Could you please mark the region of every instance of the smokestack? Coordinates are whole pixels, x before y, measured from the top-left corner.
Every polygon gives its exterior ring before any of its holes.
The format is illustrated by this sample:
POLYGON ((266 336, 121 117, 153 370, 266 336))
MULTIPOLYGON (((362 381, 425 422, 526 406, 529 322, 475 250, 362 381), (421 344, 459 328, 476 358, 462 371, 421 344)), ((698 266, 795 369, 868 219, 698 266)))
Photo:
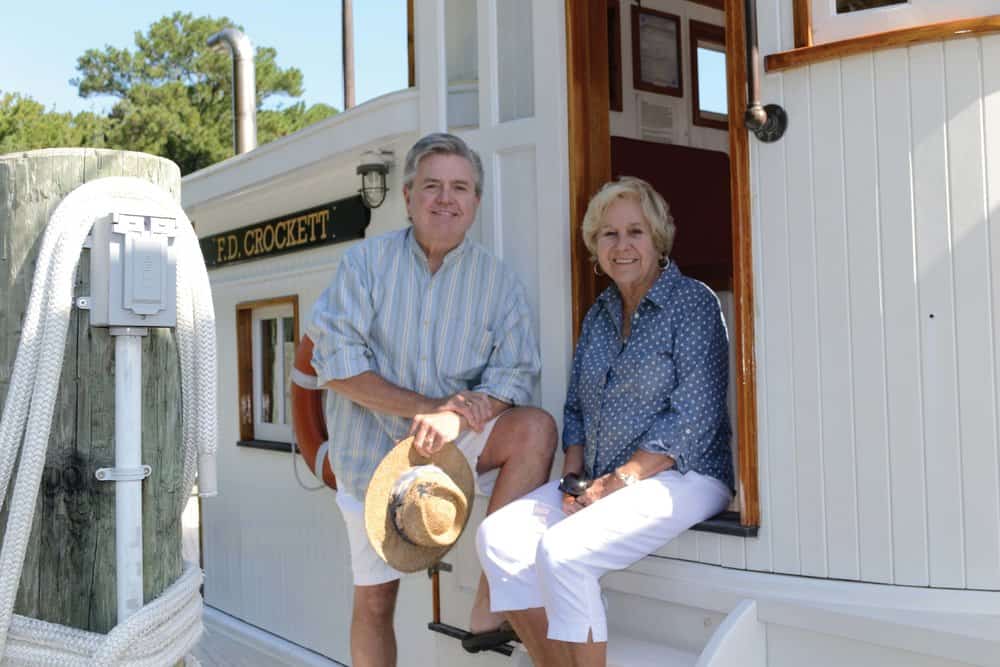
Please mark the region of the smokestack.
POLYGON ((210 48, 222 43, 228 46, 233 60, 233 100, 234 122, 234 147, 237 155, 253 150, 257 145, 255 75, 255 68, 253 58, 253 49, 249 38, 242 32, 234 28, 227 28, 209 37, 207 44, 210 48))

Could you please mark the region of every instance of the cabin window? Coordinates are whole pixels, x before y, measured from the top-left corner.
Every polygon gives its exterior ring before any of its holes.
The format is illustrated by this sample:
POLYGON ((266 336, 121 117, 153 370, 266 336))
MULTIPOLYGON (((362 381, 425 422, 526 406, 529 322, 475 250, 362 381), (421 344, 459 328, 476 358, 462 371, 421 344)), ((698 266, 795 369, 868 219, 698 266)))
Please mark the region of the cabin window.
POLYGON ((497 63, 499 118, 500 122, 532 117, 534 113, 534 78, 532 14, 531 0, 506 0, 496 3, 497 32, 505 37, 497 41, 497 63))
POLYGON ((726 130, 728 126, 728 104, 726 78, 725 33, 723 27, 691 20, 689 26, 691 53, 692 83, 692 121, 694 125, 726 130))
POLYGON ((445 37, 446 73, 448 85, 447 108, 447 124, 450 129, 467 128, 475 128, 479 127, 478 22, 477 3, 464 0, 446 0, 445 9, 445 37))
POLYGON ((298 334, 298 318, 297 295, 270 299, 237 305, 237 352, 239 363, 239 389, 240 445, 285 450, 292 441, 290 390, 290 379, 298 334))
POLYGON ((796 0, 796 24, 811 25, 811 39, 808 32, 796 35, 796 47, 850 39, 859 36, 927 25, 940 22, 991 15, 998 12, 997 0, 796 0))
POLYGON ((909 0, 837 0, 836 7, 837 14, 842 14, 859 11, 863 11, 895 4, 904 4, 909 0))

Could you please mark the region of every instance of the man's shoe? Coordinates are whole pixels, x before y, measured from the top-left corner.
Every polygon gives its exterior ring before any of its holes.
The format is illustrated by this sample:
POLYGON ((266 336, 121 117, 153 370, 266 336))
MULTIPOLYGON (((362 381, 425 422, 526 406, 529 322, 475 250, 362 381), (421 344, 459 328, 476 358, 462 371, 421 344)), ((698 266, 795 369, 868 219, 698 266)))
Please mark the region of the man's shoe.
POLYGON ((466 637, 462 639, 462 645, 465 650, 470 653, 476 653, 497 647, 512 641, 521 642, 516 633, 508 622, 504 621, 497 629, 479 633, 468 633, 466 637))

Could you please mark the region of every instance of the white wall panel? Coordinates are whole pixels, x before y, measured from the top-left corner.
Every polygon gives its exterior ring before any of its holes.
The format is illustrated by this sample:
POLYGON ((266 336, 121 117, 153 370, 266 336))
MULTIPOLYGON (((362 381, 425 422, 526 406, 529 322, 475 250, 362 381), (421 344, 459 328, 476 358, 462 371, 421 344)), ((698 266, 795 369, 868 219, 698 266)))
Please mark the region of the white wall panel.
POLYGON ((994 378, 994 350, 990 298, 990 261, 985 188, 985 161, 983 135, 982 79, 980 75, 980 43, 974 39, 945 43, 945 58, 950 210, 954 274, 956 341, 958 380, 957 392, 959 421, 962 504, 965 534, 965 564, 967 586, 1000 588, 1000 523, 995 442, 996 398, 994 378))
MULTIPOLYGON (((990 287, 991 325, 991 337, 993 341, 993 398, 991 402, 995 410, 997 403, 997 380, 1000 376, 1000 358, 996 346, 997 335, 1000 330, 1000 271, 993 269, 1000 264, 1000 35, 981 39, 982 49, 983 121, 986 164, 986 230, 990 255, 991 279, 988 283, 990 287)), ((984 466, 1000 474, 1000 464, 998 460, 998 439, 994 438, 992 450, 992 463, 984 466)), ((1000 507, 1000 502, 995 502, 993 506, 983 509, 988 514, 1000 507)), ((1000 522, 993 518, 994 527, 1000 522)), ((1000 548, 995 542, 991 549, 1000 548)), ((994 584, 993 589, 1000 588, 994 584)))
POLYGON ((926 477, 923 432, 921 378, 916 360, 920 359, 919 314, 916 290, 917 270, 914 251, 915 243, 910 117, 909 63, 906 50, 894 50, 875 54, 875 89, 878 159, 879 215, 882 231, 884 316, 880 326, 885 327, 886 373, 894 582, 916 586, 929 584, 928 539, 926 513, 926 477))
MULTIPOLYGON (((807 123, 800 123, 788 129, 792 139, 786 144, 787 221, 791 332, 791 361, 795 370, 791 383, 794 427, 792 446, 796 470, 799 548, 802 574, 824 577, 828 572, 824 500, 824 476, 820 398, 818 305, 816 301, 816 250, 812 144, 807 123)), ((798 117, 809 118, 811 104, 809 71, 803 69, 784 77, 784 90, 788 112, 798 117)))
MULTIPOLYGON (((529 302, 534 313, 539 312, 539 259, 538 244, 534 242, 525 243, 525 239, 534 239, 537 234, 537 203, 536 184, 537 178, 535 152, 534 146, 498 152, 495 159, 496 189, 500 196, 496 219, 503 224, 494 224, 495 236, 491 245, 498 256, 517 273, 520 279, 527 287, 529 302)), ((536 320, 536 335, 539 334, 536 320)))
POLYGON ((851 278, 847 269, 847 222, 845 214, 843 128, 843 110, 839 61, 832 61, 811 67, 813 170, 815 218, 817 291, 815 300, 818 306, 822 411, 824 482, 824 508, 826 515, 830 577, 856 579, 859 571, 857 548, 857 496, 852 406, 853 388, 851 373, 852 347, 850 324, 849 290, 851 278))
MULTIPOLYGON (((761 259, 764 255, 764 243, 758 225, 755 221, 751 235, 752 253, 754 260, 753 282, 754 286, 754 333, 757 411, 757 454, 759 501, 761 521, 757 538, 745 540, 745 556, 747 569, 769 572, 772 568, 773 556, 770 522, 771 513, 770 466, 769 462, 771 437, 768 419, 770 402, 766 388, 770 386, 769 377, 769 358, 766 343, 769 337, 770 327, 764 315, 765 301, 759 296, 765 293, 765 282, 769 277, 768 268, 761 259)), ((751 142, 749 156, 752 221, 763 220, 760 203, 761 179, 761 157, 756 145, 751 142)), ((784 322, 777 322, 777 326, 784 326, 784 322)), ((765 81, 765 89, 771 86, 765 81)))
MULTIPOLYGON (((919 586, 1000 589, 1000 487, 998 387, 1000 364, 995 335, 1000 325, 1000 229, 1000 38, 974 38, 860 55, 763 77, 762 100, 785 105, 791 121, 787 134, 777 145, 751 142, 758 397, 758 441, 762 520, 760 538, 745 540, 743 552, 722 539, 718 555, 727 566, 778 572, 919 586)), ((770 53, 790 47, 790 9, 776 0, 758 0, 761 52, 770 53)), ((712 562, 716 550, 702 545, 700 557, 712 562)))
POLYGON ((767 469, 791 474, 773 475, 764 481, 769 487, 771 501, 769 505, 770 516, 761 520, 767 523, 772 552, 772 566, 778 571, 796 573, 800 572, 799 541, 799 502, 798 498, 795 425, 793 411, 795 391, 792 360, 789 354, 793 344, 789 259, 789 225, 786 192, 786 150, 788 143, 759 147, 759 170, 777 182, 780 186, 760 190, 760 228, 754 232, 760 235, 761 251, 760 262, 767 267, 762 277, 764 290, 760 293, 763 317, 768 323, 768 334, 762 345, 768 361, 767 382, 758 389, 758 393, 766 393, 769 405, 782 407, 768 410, 766 416, 769 438, 766 449, 760 455, 767 455, 767 469))
POLYGON ((940 43, 916 46, 910 50, 910 82, 912 98, 912 138, 917 265, 922 340, 921 367, 924 391, 922 416, 925 426, 925 453, 928 465, 927 487, 931 585, 960 587, 964 585, 963 529, 959 439, 956 398, 957 382, 955 349, 954 290, 948 203, 948 173, 945 99, 944 50, 940 43))
POLYGON ((844 211, 848 242, 851 363, 854 386, 852 409, 854 414, 854 454, 852 461, 856 471, 857 504, 865 510, 857 514, 860 578, 871 581, 887 582, 892 580, 890 482, 886 406, 884 335, 882 325, 882 291, 880 239, 880 222, 878 214, 878 171, 874 91, 874 65, 871 54, 843 60, 841 72, 844 98, 852 101, 843 105, 844 159, 845 194, 844 211))

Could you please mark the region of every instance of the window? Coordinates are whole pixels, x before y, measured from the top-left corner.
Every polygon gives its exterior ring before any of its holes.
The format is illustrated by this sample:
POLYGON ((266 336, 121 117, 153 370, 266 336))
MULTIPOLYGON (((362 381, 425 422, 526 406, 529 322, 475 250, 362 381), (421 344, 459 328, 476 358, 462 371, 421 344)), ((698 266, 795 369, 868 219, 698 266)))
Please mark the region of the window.
POLYGON ((240 445, 285 450, 292 439, 290 392, 290 377, 294 361, 295 347, 298 340, 298 311, 297 296, 287 296, 273 299, 239 304, 237 308, 237 352, 239 368, 239 385, 240 445))
POLYGON ((726 79, 725 33, 723 27, 691 20, 689 24, 692 74, 692 123, 697 126, 710 127, 723 130, 728 130, 728 103, 726 79))
POLYGON ((842 14, 857 11, 861 11, 896 4, 904 4, 908 0, 837 0, 836 8, 837 14, 842 14))
POLYGON ((997 14, 999 4, 996 0, 800 0, 798 4, 810 3, 812 35, 813 43, 817 44, 857 37, 863 35, 932 24, 939 22, 997 14))

